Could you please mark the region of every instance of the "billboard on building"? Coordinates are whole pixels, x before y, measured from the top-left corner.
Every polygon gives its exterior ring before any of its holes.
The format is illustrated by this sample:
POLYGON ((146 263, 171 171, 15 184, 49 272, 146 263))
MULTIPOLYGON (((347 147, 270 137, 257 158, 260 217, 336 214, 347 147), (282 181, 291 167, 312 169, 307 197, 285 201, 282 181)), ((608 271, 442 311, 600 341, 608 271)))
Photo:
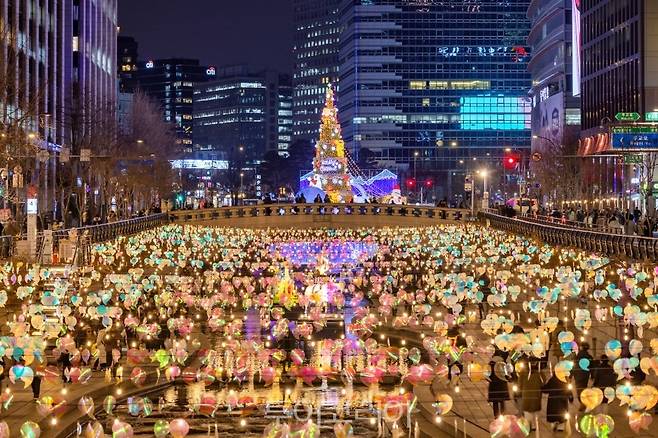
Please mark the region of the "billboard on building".
POLYGON ((552 142, 556 145, 561 145, 564 141, 564 122, 565 118, 564 111, 564 94, 562 92, 547 96, 543 93, 540 93, 539 101, 533 110, 532 125, 532 135, 539 137, 533 140, 534 144, 533 150, 540 151, 545 148, 550 147, 552 142))
POLYGON ((578 97, 581 93, 581 58, 582 50, 581 27, 581 0, 572 0, 572 94, 578 97))

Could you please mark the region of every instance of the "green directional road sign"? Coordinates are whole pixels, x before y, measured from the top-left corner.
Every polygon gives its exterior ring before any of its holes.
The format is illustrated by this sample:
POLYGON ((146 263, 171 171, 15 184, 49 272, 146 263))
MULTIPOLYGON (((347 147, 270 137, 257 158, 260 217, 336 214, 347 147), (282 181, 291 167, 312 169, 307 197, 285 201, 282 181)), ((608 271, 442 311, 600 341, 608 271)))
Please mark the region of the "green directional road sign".
POLYGON ((639 113, 635 112, 621 112, 616 114, 615 118, 619 121, 624 122, 631 122, 638 121, 641 117, 639 113))
POLYGON ((623 157, 624 164, 642 164, 643 160, 641 155, 635 154, 624 154, 623 157))
POLYGON ((652 111, 654 112, 649 112, 645 113, 645 120, 648 122, 658 122, 658 111, 652 111))

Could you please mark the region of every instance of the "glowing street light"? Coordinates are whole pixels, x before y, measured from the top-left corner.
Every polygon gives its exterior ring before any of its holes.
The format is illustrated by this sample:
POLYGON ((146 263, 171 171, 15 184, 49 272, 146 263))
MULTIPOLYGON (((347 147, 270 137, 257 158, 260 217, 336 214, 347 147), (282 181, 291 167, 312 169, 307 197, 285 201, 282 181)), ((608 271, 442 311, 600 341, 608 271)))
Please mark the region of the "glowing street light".
POLYGON ((481 169, 477 171, 477 174, 483 178, 483 189, 484 187, 482 202, 482 208, 486 210, 489 206, 489 201, 488 203, 489 196, 487 184, 487 178, 489 171, 486 169, 481 169))

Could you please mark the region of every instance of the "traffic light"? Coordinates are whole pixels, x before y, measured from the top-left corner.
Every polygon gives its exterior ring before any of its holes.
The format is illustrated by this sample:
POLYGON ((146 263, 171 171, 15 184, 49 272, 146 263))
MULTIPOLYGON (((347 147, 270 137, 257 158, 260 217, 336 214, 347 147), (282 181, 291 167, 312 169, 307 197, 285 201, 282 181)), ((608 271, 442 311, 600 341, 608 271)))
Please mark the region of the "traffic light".
POLYGON ((505 169, 508 170, 515 170, 517 167, 520 161, 520 156, 518 153, 514 152, 506 152, 504 156, 503 164, 505 169))
POLYGON ((425 182, 425 187, 427 188, 431 188, 433 185, 433 180, 431 179, 427 179, 425 182))
POLYGON ((413 189, 416 185, 416 180, 413 178, 408 178, 406 182, 406 184, 409 189, 413 189))

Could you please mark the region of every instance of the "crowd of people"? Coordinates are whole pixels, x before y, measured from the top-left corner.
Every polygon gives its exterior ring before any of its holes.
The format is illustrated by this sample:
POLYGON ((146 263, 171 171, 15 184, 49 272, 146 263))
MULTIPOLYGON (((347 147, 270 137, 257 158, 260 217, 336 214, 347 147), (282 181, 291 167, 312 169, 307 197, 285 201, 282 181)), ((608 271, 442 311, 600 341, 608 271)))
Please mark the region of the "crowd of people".
MULTIPOLYGON (((604 230, 631 236, 654 237, 658 234, 658 215, 643 213, 638 208, 624 210, 617 208, 586 208, 579 206, 558 209, 534 205, 523 212, 525 215, 549 220, 559 224, 577 225, 586 228, 604 230)), ((501 214, 511 217, 518 215, 519 211, 506 205, 497 207, 501 214)))
POLYGON ((602 209, 592 209, 586 210, 581 207, 556 210, 549 211, 541 208, 538 214, 543 215, 547 215, 561 221, 567 221, 580 224, 590 228, 605 228, 617 230, 620 234, 648 237, 653 237, 658 230, 658 218, 648 214, 644 214, 638 209, 630 210, 612 209, 614 208, 602 209))

